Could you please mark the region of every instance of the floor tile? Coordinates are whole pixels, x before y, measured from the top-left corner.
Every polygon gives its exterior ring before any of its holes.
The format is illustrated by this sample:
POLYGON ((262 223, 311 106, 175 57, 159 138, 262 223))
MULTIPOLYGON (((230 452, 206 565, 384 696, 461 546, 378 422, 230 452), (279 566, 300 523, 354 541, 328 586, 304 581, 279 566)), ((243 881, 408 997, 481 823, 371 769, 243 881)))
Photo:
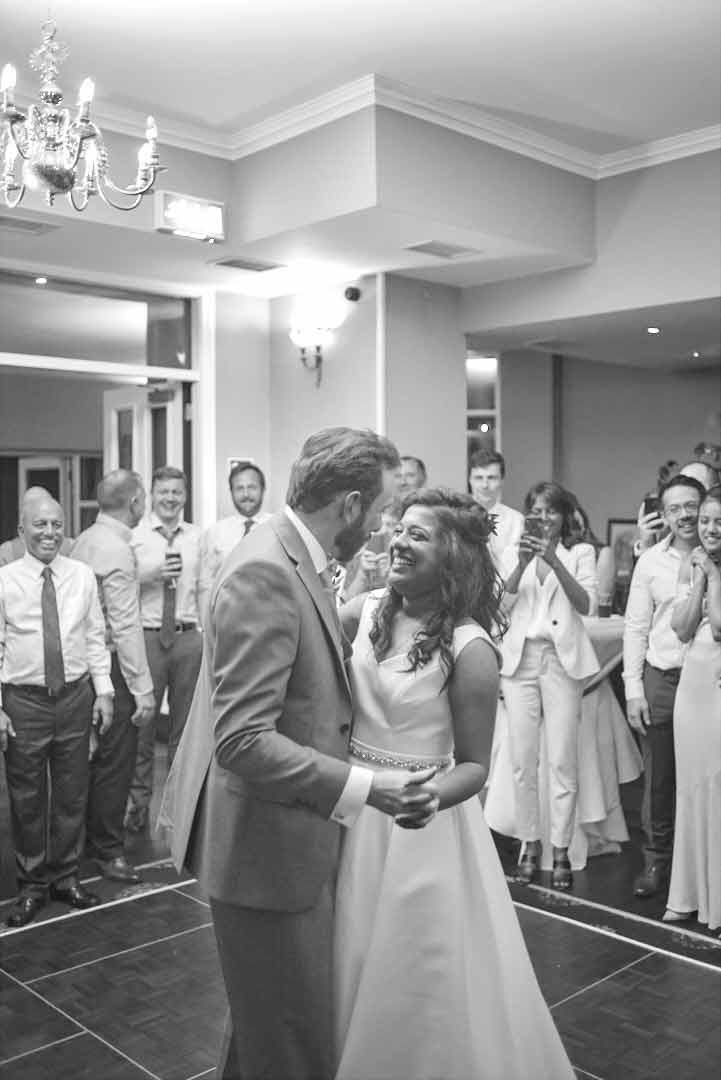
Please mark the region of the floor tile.
POLYGON ((148 1074, 90 1035, 84 1034, 65 1042, 47 1048, 0 1066, 0 1080, 75 1080, 148 1080, 148 1074))
POLYGON ((81 1029, 26 988, 20 986, 6 975, 0 971, 0 1062, 75 1033, 81 1029))
POLYGON ((721 939, 685 928, 676 928, 659 920, 638 917, 628 912, 598 906, 575 895, 537 886, 529 887, 510 880, 509 890, 515 903, 541 911, 559 915, 585 926, 598 927, 615 934, 632 939, 642 948, 647 946, 652 949, 667 950, 680 956, 698 960, 721 968, 721 939))
POLYGON ((656 954, 555 1008, 553 1014, 573 1064, 607 1080, 718 1080, 721 1057, 721 1035, 719 1027, 721 1008, 721 979, 717 973, 687 962, 656 954))
MULTIPOLYGON (((226 1009, 226 1000, 219 969, 212 930, 207 928, 43 980, 41 984, 43 995, 83 1024, 163 1080, 183 1080, 213 1066, 216 1061, 226 1009)), ((204 908, 187 899, 202 915, 204 908)))
POLYGON ((548 917, 542 913, 517 908, 517 913, 539 984, 547 1002, 551 1005, 578 990, 643 956, 646 950, 593 932, 579 926, 548 917))
POLYGON ((58 971, 196 927, 210 920, 205 909, 190 898, 180 895, 174 889, 140 896, 132 900, 80 914, 58 921, 32 925, 19 933, 0 936, 0 967, 24 982, 58 971))

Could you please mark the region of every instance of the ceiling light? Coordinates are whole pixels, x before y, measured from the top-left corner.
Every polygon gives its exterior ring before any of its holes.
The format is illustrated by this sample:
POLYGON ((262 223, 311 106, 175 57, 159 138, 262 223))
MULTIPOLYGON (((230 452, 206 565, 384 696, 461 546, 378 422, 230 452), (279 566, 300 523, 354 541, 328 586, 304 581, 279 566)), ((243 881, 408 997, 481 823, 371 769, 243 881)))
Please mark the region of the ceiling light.
POLYGON ((647 333, 651 335, 657 335, 661 332, 659 327, 653 326, 648 326, 647 329, 647 333))
POLYGON ((693 351, 692 355, 694 359, 696 359, 700 357, 700 352, 698 351, 693 351))
POLYGON ((0 76, 0 189, 4 195, 6 205, 12 209, 19 205, 27 188, 44 194, 48 205, 52 206, 57 195, 66 195, 75 210, 84 211, 92 195, 99 194, 105 203, 119 210, 133 210, 152 187, 160 168, 157 145, 157 127, 153 118, 148 115, 144 142, 139 151, 135 182, 123 188, 115 184, 109 173, 108 153, 100 130, 89 118, 95 88, 92 79, 85 79, 80 87, 75 117, 71 118, 70 110, 61 106, 63 95, 57 83, 58 67, 68 54, 67 47, 56 40, 56 23, 49 19, 41 25, 42 43, 30 56, 30 66, 41 74, 40 103, 31 106, 27 116, 17 108, 14 100, 16 69, 10 64, 5 65, 0 76), (15 174, 19 162, 20 176, 15 174))
POLYGON ((35 278, 35 284, 39 286, 43 286, 47 284, 47 278, 44 276, 39 276, 35 278))

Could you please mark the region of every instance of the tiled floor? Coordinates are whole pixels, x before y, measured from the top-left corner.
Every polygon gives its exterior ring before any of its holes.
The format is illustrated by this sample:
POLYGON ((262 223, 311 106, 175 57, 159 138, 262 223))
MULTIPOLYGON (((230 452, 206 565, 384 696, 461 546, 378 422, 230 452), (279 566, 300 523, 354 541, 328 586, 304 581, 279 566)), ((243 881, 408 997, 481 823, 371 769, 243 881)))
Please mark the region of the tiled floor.
MULTIPOLYGON (((95 910, 67 915, 57 906, 40 922, 0 935, 0 1080, 56 1080, 66 1078, 94 1080, 198 1080, 211 1077, 224 1016, 224 997, 207 906, 196 883, 167 879, 174 873, 166 866, 152 868, 166 877, 150 885, 149 891, 117 896, 95 910)), ((642 940, 631 917, 614 929, 599 923, 575 901, 560 906, 546 903, 545 893, 511 885, 518 915, 540 983, 579 1077, 606 1080, 717 1080, 721 1063, 719 1020, 721 1013, 721 945, 708 939, 699 957, 693 935, 677 947, 676 955, 666 947, 674 936, 661 927, 659 942, 642 940)))

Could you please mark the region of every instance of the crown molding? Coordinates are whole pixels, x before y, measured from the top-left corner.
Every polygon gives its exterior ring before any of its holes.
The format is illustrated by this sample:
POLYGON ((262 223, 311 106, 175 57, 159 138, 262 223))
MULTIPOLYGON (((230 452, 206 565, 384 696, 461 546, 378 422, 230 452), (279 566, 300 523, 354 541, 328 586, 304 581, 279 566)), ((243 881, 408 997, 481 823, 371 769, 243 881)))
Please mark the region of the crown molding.
MULTIPOLYGON (((369 107, 384 107, 589 179, 598 180, 700 154, 721 149, 721 125, 715 125, 652 141, 607 154, 594 154, 498 117, 476 106, 423 93, 407 85, 377 74, 368 74, 232 133, 213 131, 195 124, 159 120, 160 144, 228 160, 237 161, 369 107)), ((145 116, 131 109, 93 109, 93 118, 100 128, 140 139, 144 138, 145 116)))
POLYGON ((721 125, 712 125, 707 127, 683 133, 677 136, 656 140, 620 151, 603 155, 599 158, 597 180, 644 168, 651 167, 698 154, 721 150, 721 125))

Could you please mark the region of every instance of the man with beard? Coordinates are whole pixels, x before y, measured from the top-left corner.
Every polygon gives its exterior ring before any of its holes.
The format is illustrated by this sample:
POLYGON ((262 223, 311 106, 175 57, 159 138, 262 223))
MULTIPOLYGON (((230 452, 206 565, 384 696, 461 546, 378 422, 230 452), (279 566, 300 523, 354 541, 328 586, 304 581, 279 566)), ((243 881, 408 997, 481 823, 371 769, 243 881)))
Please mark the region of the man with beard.
POLYGON ((666 482, 659 491, 664 525, 670 530, 667 536, 641 555, 634 569, 624 621, 624 674, 628 723, 640 734, 644 769, 644 790, 642 806, 642 822, 646 838, 644 849, 645 867, 634 883, 634 894, 645 899, 659 893, 668 883, 673 844, 675 789, 675 766, 673 724, 674 701, 682 662, 684 647, 670 625, 682 561, 698 544, 697 526, 699 507, 705 493, 703 485, 692 476, 677 475, 666 482))
POLYGON ((200 592, 206 602, 209 598, 213 583, 224 560, 240 540, 246 537, 255 526, 267 520, 271 516, 261 510, 267 484, 263 471, 253 462, 248 459, 234 462, 228 478, 231 499, 236 512, 220 520, 205 531, 201 544, 200 592))
POLYGON ((233 549, 214 587, 207 627, 204 666, 166 797, 174 827, 173 854, 178 866, 188 865, 208 894, 230 1010, 217 1077, 227 1080, 274 1077, 286 1080, 316 1080, 333 1075, 331 1035, 331 961, 333 892, 342 826, 350 827, 366 802, 385 813, 421 823, 434 794, 431 769, 412 774, 394 768, 374 773, 346 762, 353 703, 344 663, 343 642, 328 569, 331 560, 348 561, 380 524, 381 511, 391 492, 399 456, 391 443, 369 431, 333 427, 308 438, 292 469, 286 507, 233 549))

